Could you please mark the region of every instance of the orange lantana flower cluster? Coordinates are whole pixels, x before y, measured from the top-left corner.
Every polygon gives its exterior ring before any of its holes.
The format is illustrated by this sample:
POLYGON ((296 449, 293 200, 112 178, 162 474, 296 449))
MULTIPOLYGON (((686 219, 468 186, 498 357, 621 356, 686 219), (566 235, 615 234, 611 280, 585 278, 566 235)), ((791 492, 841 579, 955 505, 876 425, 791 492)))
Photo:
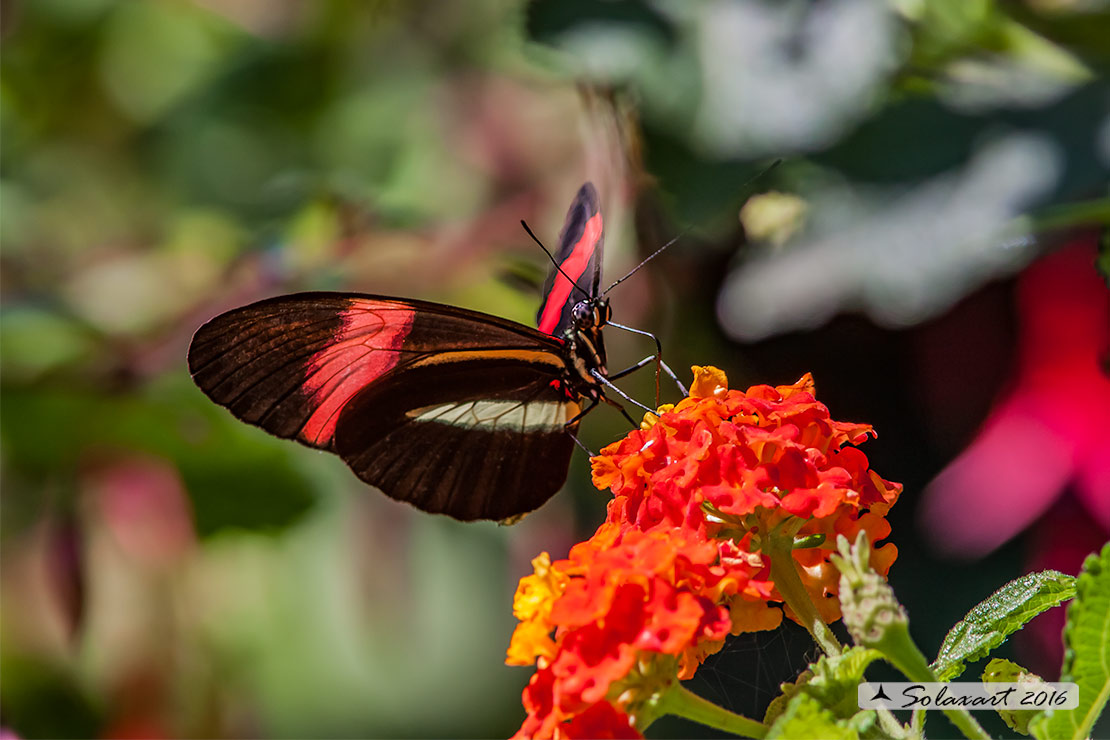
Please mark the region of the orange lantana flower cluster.
MULTIPOLYGON (((576 726, 563 724, 599 704, 610 704, 605 713, 616 737, 639 737, 630 724, 628 700, 637 696, 648 697, 677 675, 692 675, 702 658, 697 647, 707 642, 719 644, 732 628, 726 601, 748 585, 759 564, 728 541, 713 542, 702 538, 686 538, 683 532, 622 530, 618 523, 604 523, 590 539, 573 547, 567 559, 551 564, 545 553, 532 562, 536 573, 521 580, 513 608, 520 622, 512 638, 507 662, 524 666, 536 662, 539 668, 523 695, 528 717, 519 733, 521 737, 576 737, 576 726), (608 697, 623 697, 621 711, 609 703, 608 697)), ((604 737, 593 725, 586 737, 604 737)))
MULTIPOLYGON (((827 408, 815 400, 810 375, 787 387, 753 386, 746 393, 728 390, 725 375, 714 368, 696 368, 691 396, 646 418, 643 425, 592 460, 595 486, 613 491, 606 521, 589 540, 573 547, 567 559, 552 563, 545 553, 533 561, 534 574, 521 579, 513 606, 519 623, 508 651, 508 663, 538 667, 522 698, 528 715, 518 734, 523 737, 637 737, 634 725, 650 721, 651 705, 677 679, 690 678, 706 656, 719 650, 726 635, 777 627, 783 614, 775 604, 783 599, 774 586, 766 544, 771 537, 788 537, 810 546, 791 551, 804 586, 826 622, 839 618, 837 573, 828 558, 840 533, 852 539, 862 530, 873 543, 890 533, 884 517, 902 489, 871 472, 864 454, 852 446, 873 433, 870 426, 832 421, 827 408)), ((897 554, 893 543, 873 548, 872 565, 884 576, 897 554)))
MULTIPOLYGON (((886 481, 870 470, 866 455, 855 447, 875 432, 870 425, 834 421, 825 405, 814 399, 814 381, 808 373, 795 384, 775 387, 757 384, 744 392, 727 390, 727 377, 717 368, 695 368, 695 382, 689 397, 662 412, 593 459, 593 481, 599 489, 609 488, 615 495, 608 508, 608 519, 642 531, 684 529, 712 538, 753 535, 752 551, 761 550, 761 540, 791 519, 798 526, 796 537, 822 539, 821 546, 794 550, 803 582, 826 622, 839 619, 838 576, 827 557, 835 551, 836 535, 843 534, 851 541, 864 529, 873 544, 891 532, 885 516, 901 492, 902 485, 886 481)), ((884 576, 898 554, 895 544, 873 548, 873 566, 884 576)), ((753 629, 764 629, 768 616, 759 617, 753 629)), ((780 600, 774 592, 766 601, 780 600)))

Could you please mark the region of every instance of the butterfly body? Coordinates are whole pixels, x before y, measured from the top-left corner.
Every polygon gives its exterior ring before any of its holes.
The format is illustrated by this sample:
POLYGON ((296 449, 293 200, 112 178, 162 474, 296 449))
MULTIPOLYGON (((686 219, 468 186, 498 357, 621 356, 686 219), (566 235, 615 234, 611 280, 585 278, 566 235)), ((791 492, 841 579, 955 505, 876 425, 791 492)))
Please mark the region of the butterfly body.
POLYGON ((598 294, 602 240, 597 192, 586 183, 571 205, 555 259, 559 269, 548 278, 537 330, 506 319, 437 303, 366 294, 304 293, 264 300, 220 315, 197 330, 187 358, 194 381, 210 398, 244 421, 278 436, 339 455, 362 480, 418 508, 464 520, 513 518, 539 507, 564 484, 574 443, 571 437, 583 410, 604 399, 605 351, 601 332, 609 316, 608 299, 598 294), (577 282, 592 270, 593 285, 584 291, 577 282))

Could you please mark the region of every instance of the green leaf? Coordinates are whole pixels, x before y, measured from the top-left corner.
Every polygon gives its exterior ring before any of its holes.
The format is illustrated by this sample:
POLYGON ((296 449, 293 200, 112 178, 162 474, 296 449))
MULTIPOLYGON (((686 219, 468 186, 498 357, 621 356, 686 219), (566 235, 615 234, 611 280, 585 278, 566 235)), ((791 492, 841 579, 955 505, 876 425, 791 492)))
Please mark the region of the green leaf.
POLYGON ((859 734, 854 724, 846 720, 839 720, 815 698, 803 692, 798 694, 791 699, 785 710, 772 726, 766 736, 767 740, 858 740, 859 734))
POLYGON ((1032 720, 1030 728, 1034 736, 1043 740, 1076 740, 1094 736, 1095 724, 1110 697, 1110 543, 1106 543, 1100 554, 1093 554, 1087 558, 1078 579, 1075 600, 1069 607, 1064 632, 1065 654, 1060 681, 1077 683, 1079 688, 1079 706, 1072 710, 1047 710, 1032 720))
POLYGON ((1045 571, 1026 575, 1008 583, 976 606, 950 630, 943 642, 937 658, 931 666, 940 681, 948 681, 960 675, 968 662, 973 662, 982 658, 1005 641, 1007 637, 1040 613, 1073 597, 1075 593, 1075 578, 1056 571, 1045 571))
POLYGON ((848 719, 860 713, 857 701, 857 688, 867 667, 875 660, 883 656, 878 650, 859 647, 854 647, 834 658, 823 656, 806 670, 795 682, 781 685, 783 693, 772 701, 767 710, 764 721, 768 724, 774 722, 784 714, 795 697, 803 693, 816 699, 820 705, 830 710, 835 718, 848 719))
POLYGON ((764 724, 771 724, 783 715, 790 703, 803 689, 813 677, 813 671, 807 668, 792 682, 785 682, 780 685, 781 693, 770 702, 764 716, 764 724))
MULTIPOLYGON (((1019 683, 1028 685, 1029 689, 1035 689, 1036 685, 1044 683, 1042 678, 1029 672, 1021 666, 1011 661, 995 658, 988 663, 982 674, 983 683, 1019 683)), ((995 709, 1007 726, 1024 735, 1029 735, 1028 726, 1033 717, 1039 714, 1039 710, 1029 710, 995 709)))

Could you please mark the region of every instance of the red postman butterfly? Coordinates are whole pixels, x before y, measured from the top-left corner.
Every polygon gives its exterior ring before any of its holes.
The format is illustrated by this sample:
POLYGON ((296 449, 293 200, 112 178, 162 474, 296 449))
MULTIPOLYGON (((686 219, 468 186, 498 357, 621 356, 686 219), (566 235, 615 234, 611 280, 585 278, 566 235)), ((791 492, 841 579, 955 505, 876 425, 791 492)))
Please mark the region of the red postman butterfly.
MULTIPOLYGON (((423 510, 465 520, 507 520, 540 507, 564 484, 575 441, 573 434, 581 417, 605 398, 606 356, 601 331, 610 319, 608 300, 599 290, 603 236, 597 191, 589 182, 581 187, 569 210, 538 315, 538 330, 499 317, 435 303, 365 294, 314 292, 271 298, 217 316, 195 332, 187 357, 192 378, 202 391, 240 419, 281 437, 338 454, 360 479, 423 510), (588 288, 579 287, 582 276, 591 276, 588 288)), ((628 370, 659 359, 657 353, 628 370)))

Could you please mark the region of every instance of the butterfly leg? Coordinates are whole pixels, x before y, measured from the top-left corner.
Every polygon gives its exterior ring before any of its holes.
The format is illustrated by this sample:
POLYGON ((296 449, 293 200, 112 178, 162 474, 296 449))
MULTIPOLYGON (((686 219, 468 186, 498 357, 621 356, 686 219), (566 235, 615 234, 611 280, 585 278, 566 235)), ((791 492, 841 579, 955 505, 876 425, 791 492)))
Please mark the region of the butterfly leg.
POLYGON ((583 443, 579 440, 577 435, 569 428, 564 431, 569 435, 576 445, 586 453, 588 457, 595 457, 597 453, 592 451, 583 443))
MULTIPOLYGON (((627 401, 649 413, 656 413, 654 410, 640 403, 626 394, 598 370, 595 368, 590 370, 590 374, 601 383, 615 392, 627 401)), ((621 406, 602 395, 602 400, 611 405, 621 406)), ((626 417, 636 426, 639 424, 627 416, 627 412, 625 412, 626 417)))
POLYGON ((631 366, 624 369, 618 372, 610 374, 607 377, 611 380, 619 379, 626 376, 650 363, 655 361, 657 359, 655 355, 649 355, 631 366))
POLYGON ((619 379, 643 367, 649 363, 657 360, 662 369, 672 378, 683 395, 687 395, 688 392, 684 385, 680 382, 671 368, 660 358, 654 355, 649 355, 633 365, 618 372, 607 376, 611 380, 619 379))
POLYGON ((592 399, 590 404, 585 408, 583 409, 571 419, 565 423, 565 426, 568 430, 591 411, 596 408, 600 401, 599 399, 592 399))
POLYGON ((629 415, 622 405, 602 395, 602 400, 607 404, 619 410, 621 413, 632 426, 635 429, 640 427, 639 423, 629 415))
MULTIPOLYGON (((618 372, 606 376, 611 380, 615 380, 626 376, 652 362, 662 363, 662 359, 655 355, 649 355, 633 365, 618 372)), ((656 376, 655 400, 657 407, 660 402, 658 363, 657 365, 656 376)), ((670 372, 669 367, 666 371, 670 372)))
MULTIPOLYGON (((659 393, 660 372, 661 368, 674 382, 683 396, 688 395, 688 390, 681 382, 676 375, 662 359, 662 349, 660 340, 652 333, 609 321, 607 325, 619 329, 651 338, 656 346, 656 353, 652 358, 656 363, 656 405, 658 406, 660 398, 659 393)), ((628 369, 609 377, 618 378, 643 366, 647 362, 641 362, 628 369)))
POLYGON ((591 458, 597 455, 580 441, 575 433, 574 428, 578 421, 599 405, 599 399, 592 399, 589 405, 583 409, 571 419, 565 423, 564 428, 565 431, 575 443, 579 447, 591 458))

